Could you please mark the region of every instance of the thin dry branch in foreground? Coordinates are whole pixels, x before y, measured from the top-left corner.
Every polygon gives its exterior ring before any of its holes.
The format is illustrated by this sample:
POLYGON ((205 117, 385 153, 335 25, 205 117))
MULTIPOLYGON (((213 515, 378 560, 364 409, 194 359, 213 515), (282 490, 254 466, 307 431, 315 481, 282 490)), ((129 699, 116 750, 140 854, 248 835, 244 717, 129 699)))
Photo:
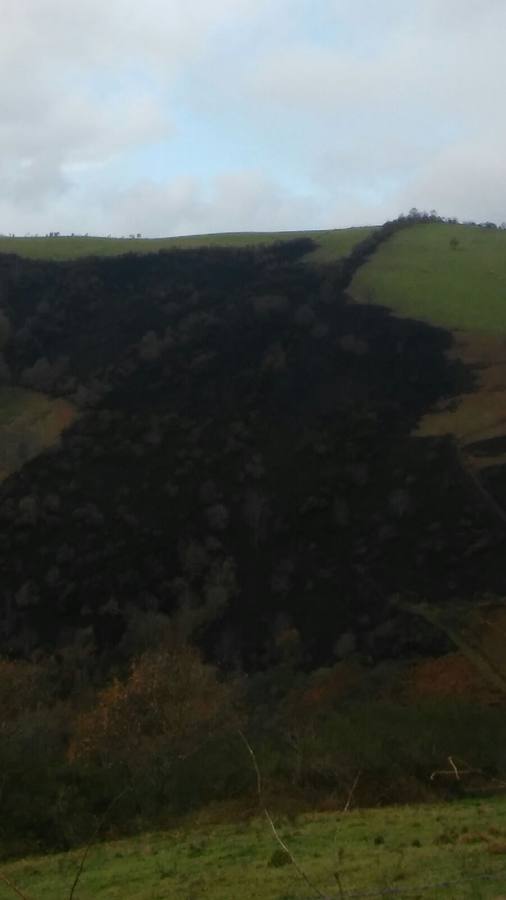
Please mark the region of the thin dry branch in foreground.
POLYGON ((257 782, 257 792, 260 806, 276 841, 282 849, 288 856, 295 869, 311 890, 315 891, 318 897, 322 900, 329 900, 328 896, 321 892, 317 885, 312 882, 294 857, 291 851, 279 834, 274 823, 273 819, 263 801, 262 782, 261 774, 254 750, 243 732, 239 730, 238 734, 247 749, 252 761, 256 776, 257 782))
POLYGON ((31 900, 26 894, 21 891, 21 889, 12 882, 5 876, 0 874, 0 881, 6 885, 10 890, 23 900, 31 900))

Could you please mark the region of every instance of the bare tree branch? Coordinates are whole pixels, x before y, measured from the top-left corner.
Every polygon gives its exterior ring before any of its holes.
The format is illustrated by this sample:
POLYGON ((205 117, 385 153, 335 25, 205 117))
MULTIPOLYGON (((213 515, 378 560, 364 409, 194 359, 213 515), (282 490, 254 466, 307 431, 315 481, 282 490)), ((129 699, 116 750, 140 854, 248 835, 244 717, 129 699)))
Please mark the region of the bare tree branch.
POLYGON ((240 729, 238 733, 245 746, 247 750, 250 755, 255 772, 257 781, 257 792, 260 804, 262 804, 262 779, 261 774, 254 751, 246 737, 244 733, 240 729))
POLYGON ((257 781, 257 791, 259 803, 268 822, 273 835, 276 841, 283 850, 288 856, 292 864, 300 876, 306 883, 311 890, 316 892, 316 895, 323 900, 328 900, 327 896, 321 892, 317 885, 312 882, 298 863, 289 848, 279 835, 268 809, 264 804, 262 790, 262 780, 260 771, 254 750, 243 732, 239 731, 238 733, 248 752, 251 758, 255 772, 257 781))
POLYGON ((0 881, 4 883, 8 887, 19 897, 23 900, 30 900, 30 898, 24 893, 13 883, 4 875, 0 874, 0 881))
POLYGON ((455 774, 455 776, 457 780, 461 780, 459 771, 453 760, 452 756, 449 756, 448 759, 451 766, 455 774))
POLYGON ((470 767, 465 764, 468 767, 459 769, 456 764, 453 757, 449 755, 448 760, 452 769, 442 770, 437 770, 432 773, 429 780, 434 781, 437 777, 448 776, 455 776, 455 780, 461 781, 463 776, 474 774, 482 774, 481 770, 470 767))
POLYGON ((344 807, 343 812, 345 813, 349 812, 355 791, 357 787, 362 774, 363 772, 359 771, 350 790, 346 803, 344 807))

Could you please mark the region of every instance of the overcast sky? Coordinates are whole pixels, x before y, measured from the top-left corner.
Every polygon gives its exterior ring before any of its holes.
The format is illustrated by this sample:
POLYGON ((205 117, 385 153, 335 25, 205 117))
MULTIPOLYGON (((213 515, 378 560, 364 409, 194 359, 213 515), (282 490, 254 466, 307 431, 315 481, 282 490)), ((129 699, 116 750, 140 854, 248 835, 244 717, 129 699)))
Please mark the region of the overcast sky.
POLYGON ((503 93, 506 80, 506 0, 66 0, 0 0, 0 233, 88 232, 153 236, 230 230, 320 228, 376 223, 415 206, 466 219, 506 221, 506 122, 503 93))

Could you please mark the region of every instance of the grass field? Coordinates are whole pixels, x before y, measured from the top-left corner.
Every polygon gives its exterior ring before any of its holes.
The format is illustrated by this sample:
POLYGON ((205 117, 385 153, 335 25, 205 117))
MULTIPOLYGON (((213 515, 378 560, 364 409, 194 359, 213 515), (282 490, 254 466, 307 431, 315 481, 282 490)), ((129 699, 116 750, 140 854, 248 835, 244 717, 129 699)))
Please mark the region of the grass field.
POLYGON ((76 415, 71 404, 61 399, 54 399, 40 393, 19 388, 0 388, 0 482, 25 462, 56 442, 63 429, 69 425, 76 415))
POLYGON ((506 232, 461 225, 429 224, 416 226, 399 232, 390 240, 383 244, 369 262, 359 270, 351 286, 351 293, 356 299, 384 304, 407 316, 425 319, 442 326, 476 333, 506 335, 506 232), (459 242, 456 249, 451 249, 450 242, 453 238, 459 242))
POLYGON ((281 240, 286 241, 302 237, 312 238, 319 244, 319 248, 311 257, 314 261, 323 262, 335 260, 347 254, 355 244, 364 239, 372 229, 367 227, 320 231, 258 232, 229 233, 154 239, 139 239, 96 237, 68 237, 64 236, 56 238, 34 237, 20 238, 0 237, 0 253, 14 253, 21 256, 40 259, 63 260, 95 255, 104 256, 114 256, 132 252, 145 254, 165 249, 184 249, 204 247, 226 247, 235 248, 256 246, 281 240))
MULTIPOLYGON (((401 898, 499 898, 506 893, 506 799, 468 801, 442 806, 392 808, 344 814, 314 814, 278 822, 279 833, 312 885, 308 885, 275 842, 267 822, 261 819, 224 826, 194 822, 172 831, 92 846, 75 896, 76 900, 163 900, 244 900, 309 900, 314 897, 343 898, 362 895, 377 896, 386 890, 401 898)), ((27 859, 2 866, 0 876, 14 884, 31 900, 51 900, 67 898, 83 853, 75 851, 65 854, 27 859)), ((15 893, 0 879, 0 898, 7 900, 15 893)))

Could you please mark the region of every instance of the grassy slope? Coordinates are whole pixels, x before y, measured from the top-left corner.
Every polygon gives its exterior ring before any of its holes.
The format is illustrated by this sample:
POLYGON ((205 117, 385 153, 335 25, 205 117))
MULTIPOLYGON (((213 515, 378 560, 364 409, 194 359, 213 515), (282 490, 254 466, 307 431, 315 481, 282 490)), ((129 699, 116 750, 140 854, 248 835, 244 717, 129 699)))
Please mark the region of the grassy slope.
MULTIPOLYGON (((351 293, 359 300, 381 303, 392 308, 399 314, 427 320, 454 331, 456 340, 454 355, 475 368, 477 384, 474 392, 458 398, 458 402, 425 417, 420 424, 419 433, 425 435, 453 433, 463 446, 478 441, 506 435, 506 232, 459 225, 430 224, 418 226, 398 233, 392 240, 381 246, 376 255, 357 274, 351 286, 351 293), (454 251, 449 244, 453 237, 460 243, 454 251)), ((505 462, 502 457, 492 456, 469 461, 481 469, 505 462)))
MULTIPOLYGON (((394 887, 400 896, 411 896, 410 889, 442 882, 460 881, 456 886, 435 887, 423 892, 425 898, 455 897, 494 898, 506 887, 506 799, 485 801, 467 801, 444 806, 393 808, 352 813, 305 815, 279 825, 280 834, 311 881, 328 897, 340 896, 334 873, 339 872, 344 897, 348 891, 379 891, 394 887), (486 873, 493 877, 486 879, 475 878, 486 873)), ((304 900, 317 894, 304 883, 292 865, 277 867, 268 864, 277 846, 264 820, 214 827, 190 823, 187 828, 98 845, 91 849, 76 896, 83 900, 102 898, 109 900, 154 900, 164 898, 183 900, 241 900, 304 900)), ((82 851, 44 858, 32 858, 3 866, 0 872, 35 900, 50 900, 68 895, 82 851)), ((0 883, 0 899, 12 894, 0 883)))
POLYGON ((372 230, 367 227, 321 231, 259 232, 230 233, 154 239, 107 238, 100 237, 16 238, 0 237, 0 253, 15 253, 25 257, 58 260, 70 259, 95 255, 121 255, 129 252, 140 253, 156 252, 162 249, 196 248, 213 246, 222 247, 245 247, 309 236, 319 244, 319 249, 312 255, 312 259, 323 262, 330 261, 347 254, 355 244, 364 239, 372 230))
POLYGON ((427 319, 441 326, 477 333, 506 335, 506 232, 459 225, 432 224, 416 226, 400 232, 382 246, 369 262, 357 273, 350 291, 359 300, 382 303, 407 316, 427 319), (451 250, 450 241, 454 236, 460 243, 456 250, 451 250))
POLYGON ((54 399, 37 392, 16 388, 0 388, 0 482, 21 465, 44 449, 56 442, 64 427, 68 426, 75 416, 75 411, 70 403, 62 399, 54 399))

